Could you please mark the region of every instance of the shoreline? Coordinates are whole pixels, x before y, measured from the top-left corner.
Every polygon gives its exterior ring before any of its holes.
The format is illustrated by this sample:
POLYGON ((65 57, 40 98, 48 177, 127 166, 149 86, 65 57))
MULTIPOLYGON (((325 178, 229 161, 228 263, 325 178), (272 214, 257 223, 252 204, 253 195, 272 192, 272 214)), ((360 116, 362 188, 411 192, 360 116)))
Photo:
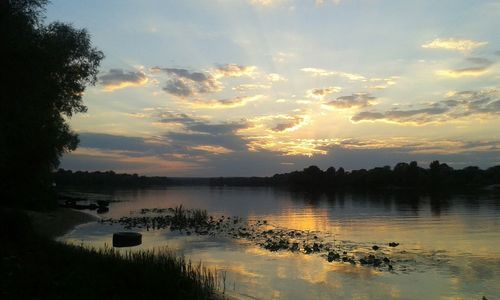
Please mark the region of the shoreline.
POLYGON ((76 226, 99 220, 98 218, 88 213, 67 208, 57 208, 56 210, 44 212, 34 211, 25 211, 29 217, 36 232, 41 235, 51 239, 55 239, 62 236, 75 228, 76 226))

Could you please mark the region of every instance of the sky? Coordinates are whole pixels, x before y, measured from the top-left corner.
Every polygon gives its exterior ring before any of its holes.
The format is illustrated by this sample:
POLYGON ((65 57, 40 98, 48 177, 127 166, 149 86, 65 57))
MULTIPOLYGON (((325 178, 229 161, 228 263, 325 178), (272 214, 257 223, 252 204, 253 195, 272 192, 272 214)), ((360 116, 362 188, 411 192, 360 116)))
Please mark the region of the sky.
POLYGON ((97 84, 86 89, 83 100, 89 111, 72 117, 69 122, 80 137, 80 147, 75 151, 64 155, 60 168, 76 170, 109 170, 147 175, 183 176, 265 176, 302 169, 310 165, 343 167, 348 170, 395 164, 402 161, 417 161, 423 168, 436 159, 458 169, 472 164, 483 169, 500 163, 500 1, 458 0, 420 1, 334 0, 212 0, 154 1, 111 0, 103 1, 53 0, 47 8, 47 22, 59 20, 89 31, 94 46, 104 52, 97 84))

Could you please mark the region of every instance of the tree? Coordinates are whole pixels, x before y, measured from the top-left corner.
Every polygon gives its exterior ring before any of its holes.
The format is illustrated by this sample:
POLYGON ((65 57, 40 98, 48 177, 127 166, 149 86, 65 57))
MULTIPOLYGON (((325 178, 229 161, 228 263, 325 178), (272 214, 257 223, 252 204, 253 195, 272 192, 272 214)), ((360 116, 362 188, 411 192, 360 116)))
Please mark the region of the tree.
POLYGON ((86 109, 82 102, 82 96, 86 86, 96 84, 98 68, 104 54, 92 46, 88 32, 83 29, 77 29, 67 24, 56 22, 45 25, 43 15, 46 0, 11 0, 0 2, 0 60, 2 68, 0 83, 3 96, 0 106, 0 161, 2 178, 0 187, 3 201, 21 201, 29 205, 40 202, 43 198, 50 199, 52 182, 51 175, 59 163, 62 154, 74 150, 79 141, 76 133, 71 130, 67 120, 77 113, 84 113, 86 109))

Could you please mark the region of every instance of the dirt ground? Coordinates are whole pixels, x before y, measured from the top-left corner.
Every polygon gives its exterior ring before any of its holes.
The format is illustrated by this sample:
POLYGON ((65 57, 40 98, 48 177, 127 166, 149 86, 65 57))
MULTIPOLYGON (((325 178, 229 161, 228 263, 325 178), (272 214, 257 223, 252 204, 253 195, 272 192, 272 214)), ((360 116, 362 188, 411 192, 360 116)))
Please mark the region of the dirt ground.
POLYGON ((30 211, 26 211, 32 222, 34 228, 39 234, 53 239, 63 235, 73 229, 75 226, 97 220, 99 218, 86 213, 66 208, 60 208, 56 210, 47 212, 30 211))

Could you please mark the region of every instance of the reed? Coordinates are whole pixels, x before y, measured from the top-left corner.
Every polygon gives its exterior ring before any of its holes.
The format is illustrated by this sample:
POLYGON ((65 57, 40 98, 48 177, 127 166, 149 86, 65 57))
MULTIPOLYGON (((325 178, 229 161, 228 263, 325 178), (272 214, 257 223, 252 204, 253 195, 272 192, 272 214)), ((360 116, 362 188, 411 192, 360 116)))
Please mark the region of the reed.
POLYGON ((171 218, 171 223, 174 227, 178 227, 182 228, 187 227, 195 227, 206 226, 208 223, 208 215, 206 210, 196 209, 186 209, 181 205, 173 208, 173 214, 171 218))
MULTIPOLYGON (((214 299, 221 298, 222 284, 217 272, 205 267, 200 263, 194 263, 166 248, 151 250, 125 251, 107 247, 97 249, 60 243, 35 235, 22 217, 10 218, 8 230, 0 230, 3 243, 0 252, 3 259, 0 286, 2 299, 103 299, 214 299)), ((2 218, 0 222, 3 228, 6 219, 2 218)))

